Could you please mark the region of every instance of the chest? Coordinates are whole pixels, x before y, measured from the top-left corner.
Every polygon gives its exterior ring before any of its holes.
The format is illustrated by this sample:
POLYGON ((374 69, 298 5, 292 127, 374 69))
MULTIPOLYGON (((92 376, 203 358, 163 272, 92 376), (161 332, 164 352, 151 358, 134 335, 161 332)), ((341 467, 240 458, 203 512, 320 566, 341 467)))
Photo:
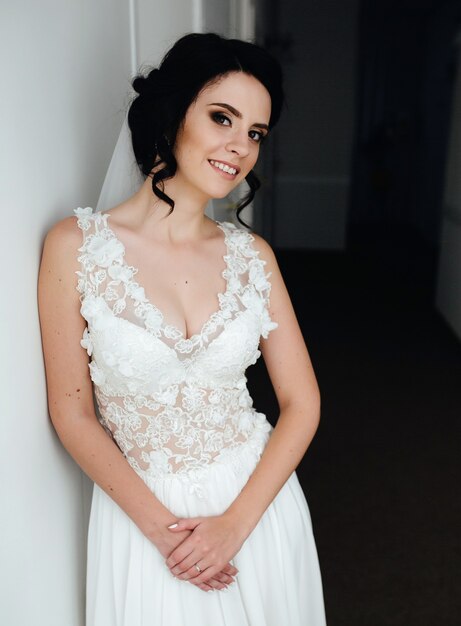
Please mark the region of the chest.
POLYGON ((184 337, 191 337, 199 333, 204 324, 219 307, 219 295, 226 293, 227 281, 224 275, 227 265, 225 259, 227 252, 224 241, 222 237, 199 246, 185 245, 174 247, 159 245, 152 247, 141 241, 125 241, 125 264, 136 270, 136 282, 143 287, 146 299, 157 307, 162 313, 165 323, 178 329, 184 337))
MULTIPOLYGON (((79 258, 81 266, 77 288, 81 295, 81 312, 88 324, 81 344, 92 358, 93 382, 122 377, 128 386, 142 384, 162 384, 162 380, 170 375, 178 381, 185 376, 202 380, 227 381, 238 375, 259 357, 259 340, 275 327, 268 316, 267 305, 270 286, 263 269, 264 263, 252 247, 250 234, 239 230, 229 223, 218 224, 225 234, 224 245, 212 264, 208 254, 193 268, 188 267, 186 255, 179 255, 177 262, 169 262, 160 254, 143 263, 142 273, 127 256, 125 247, 108 226, 104 215, 81 216, 80 223, 85 235, 79 258), (177 285, 179 270, 195 281, 190 292, 177 285)), ((142 254, 136 258, 143 261, 142 254)))

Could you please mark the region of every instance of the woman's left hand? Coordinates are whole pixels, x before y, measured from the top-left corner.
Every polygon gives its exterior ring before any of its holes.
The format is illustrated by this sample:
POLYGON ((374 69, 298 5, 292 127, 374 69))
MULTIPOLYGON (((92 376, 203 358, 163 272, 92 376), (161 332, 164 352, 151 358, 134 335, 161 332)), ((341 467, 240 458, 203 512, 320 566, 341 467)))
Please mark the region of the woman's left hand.
POLYGON ((233 521, 225 515, 189 518, 178 519, 176 527, 170 528, 170 532, 179 532, 192 529, 192 533, 167 557, 166 563, 173 575, 182 580, 189 580, 194 579, 194 584, 205 582, 222 570, 225 565, 237 554, 246 538, 233 521), (201 571, 194 566, 198 565, 201 571))

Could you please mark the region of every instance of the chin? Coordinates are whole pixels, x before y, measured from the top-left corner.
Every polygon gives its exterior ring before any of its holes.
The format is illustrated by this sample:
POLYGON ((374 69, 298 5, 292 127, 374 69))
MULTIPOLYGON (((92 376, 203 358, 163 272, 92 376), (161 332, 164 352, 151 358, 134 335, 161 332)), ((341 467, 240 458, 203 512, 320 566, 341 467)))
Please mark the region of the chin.
POLYGON ((232 184, 232 186, 227 185, 225 186, 214 187, 214 188, 209 190, 210 192, 210 197, 216 199, 220 199, 224 198, 234 191, 239 185, 241 181, 238 183, 232 184))
POLYGON ((222 199, 227 197, 233 190, 233 189, 225 191, 219 192, 218 192, 211 194, 211 199, 222 199))

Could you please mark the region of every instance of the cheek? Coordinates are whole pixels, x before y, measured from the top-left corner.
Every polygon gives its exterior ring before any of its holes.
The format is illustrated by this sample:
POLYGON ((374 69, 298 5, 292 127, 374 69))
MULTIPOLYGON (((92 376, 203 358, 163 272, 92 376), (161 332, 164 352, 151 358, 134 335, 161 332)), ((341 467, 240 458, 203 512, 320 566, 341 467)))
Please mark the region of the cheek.
POLYGON ((193 124, 186 124, 177 136, 174 152, 175 157, 179 164, 181 162, 188 159, 197 151, 199 138, 197 132, 194 132, 193 124))
POLYGON ((178 169, 184 172, 190 170, 191 166, 195 163, 197 149, 191 141, 186 141, 188 142, 183 142, 175 149, 174 153, 177 163, 178 169))

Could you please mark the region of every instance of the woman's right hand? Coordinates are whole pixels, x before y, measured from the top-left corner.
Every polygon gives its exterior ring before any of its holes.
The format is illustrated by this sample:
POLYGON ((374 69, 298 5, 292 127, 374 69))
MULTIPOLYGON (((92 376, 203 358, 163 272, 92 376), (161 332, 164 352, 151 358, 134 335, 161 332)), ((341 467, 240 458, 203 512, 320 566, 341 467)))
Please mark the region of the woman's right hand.
MULTIPOLYGON (((238 569, 229 562, 224 568, 205 583, 195 584, 192 579, 190 582, 205 591, 219 590, 226 589, 228 585, 234 582, 234 576, 238 573, 238 569)), ((165 559, 166 560, 169 556, 193 531, 187 530, 181 532, 173 533, 166 528, 166 533, 161 533, 160 537, 156 537, 154 544, 165 559)))

